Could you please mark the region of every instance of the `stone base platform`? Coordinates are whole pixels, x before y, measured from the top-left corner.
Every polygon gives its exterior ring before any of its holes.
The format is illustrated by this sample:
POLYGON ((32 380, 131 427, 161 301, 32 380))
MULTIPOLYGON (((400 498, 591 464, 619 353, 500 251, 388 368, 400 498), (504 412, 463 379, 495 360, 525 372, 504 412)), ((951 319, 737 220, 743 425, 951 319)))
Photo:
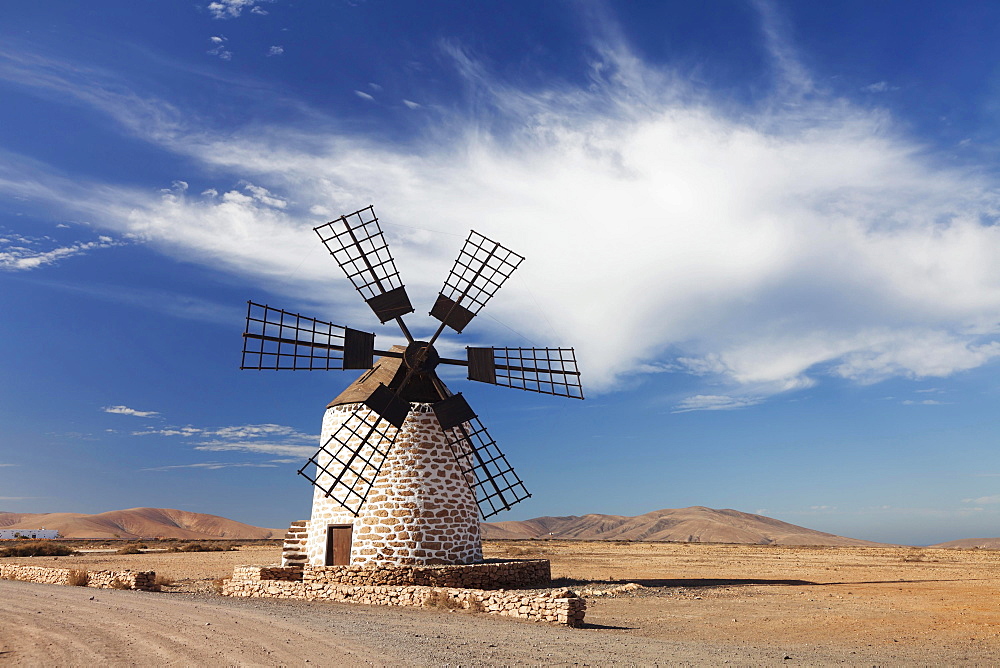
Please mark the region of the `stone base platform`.
POLYGON ((462 608, 485 613, 576 626, 582 626, 587 602, 570 590, 562 589, 539 592, 520 592, 515 589, 538 589, 550 586, 550 566, 548 560, 524 560, 520 561, 492 561, 466 566, 309 566, 273 567, 239 566, 234 569, 233 578, 224 581, 222 593, 227 596, 339 601, 378 605, 395 605, 425 607, 462 608))

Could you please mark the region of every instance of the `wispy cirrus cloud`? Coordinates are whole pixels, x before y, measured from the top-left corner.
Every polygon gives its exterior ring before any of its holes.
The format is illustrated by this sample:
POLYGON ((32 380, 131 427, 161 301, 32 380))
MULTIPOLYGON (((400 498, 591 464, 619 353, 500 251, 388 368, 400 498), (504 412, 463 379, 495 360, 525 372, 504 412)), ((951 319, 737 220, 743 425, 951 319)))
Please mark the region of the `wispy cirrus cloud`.
MULTIPOLYGON (((288 426, 273 424, 253 424, 211 428, 202 428, 191 426, 169 427, 150 429, 133 432, 133 436, 149 436, 180 437, 188 440, 195 451, 225 452, 236 452, 260 454, 281 455, 288 457, 307 458, 317 450, 320 435, 306 434, 288 426)), ((302 459, 272 459, 270 463, 291 463, 302 459)))
POLYGON ((891 85, 885 81, 879 81, 862 87, 862 91, 873 93, 882 93, 897 90, 900 88, 891 85))
POLYGON ((78 241, 63 245, 50 237, 40 238, 8 233, 0 236, 0 270, 13 271, 27 271, 54 264, 63 259, 88 253, 92 251, 126 245, 129 242, 102 235, 92 241, 78 241))
POLYGON ((990 495, 973 498, 962 499, 962 503, 969 503, 979 505, 1000 504, 1000 494, 996 495, 990 495))
POLYGON ((201 451, 213 451, 248 452, 264 454, 287 455, 295 455, 305 458, 316 452, 318 444, 306 445, 283 444, 271 442, 235 441, 216 440, 200 442, 193 449, 201 451))
POLYGON ((733 410, 748 407, 761 403, 764 399, 760 397, 739 397, 723 395, 696 395, 691 397, 684 398, 675 405, 672 412, 677 413, 706 410, 733 410))
MULTIPOLYGON (((310 127, 274 124, 216 131, 170 102, 138 94, 123 82, 79 74, 72 67, 28 54, 6 54, 0 76, 32 89, 63 93, 115 117, 128 132, 265 192, 239 187, 180 189, 151 196, 115 186, 126 206, 109 207, 80 187, 80 202, 69 201, 45 180, 9 174, 0 189, 70 206, 104 209, 101 224, 178 256, 240 275, 293 297, 328 290, 335 274, 307 228, 322 221, 316 211, 348 212, 375 201, 415 302, 431 303, 469 225, 529 256, 518 275, 488 307, 490 314, 539 345, 575 344, 588 388, 604 392, 661 366, 703 377, 713 388, 678 402, 677 410, 720 410, 750 406, 774 394, 812 386, 829 376, 868 384, 891 378, 937 378, 996 362, 1000 354, 1000 183, 983 170, 961 169, 907 136, 885 112, 819 91, 769 5, 760 4, 762 42, 770 52, 776 84, 769 98, 737 110, 668 68, 647 65, 618 38, 595 34, 591 78, 583 87, 560 82, 535 89, 500 78, 454 41, 440 47, 475 97, 476 105, 435 105, 421 137, 405 144, 362 133, 332 130, 325 121, 310 127)), ((321 305, 360 323, 370 318, 347 285, 339 285, 321 305)), ((480 317, 463 342, 502 345, 510 330, 480 317)))
POLYGON ((228 462, 199 462, 199 463, 143 468, 138 470, 145 471, 169 471, 181 469, 193 469, 216 470, 231 468, 275 468, 277 464, 268 463, 228 462))
POLYGON ((145 418, 158 417, 161 413, 154 411, 144 411, 133 409, 123 405, 117 405, 104 407, 100 409, 107 413, 114 414, 126 415, 145 418))

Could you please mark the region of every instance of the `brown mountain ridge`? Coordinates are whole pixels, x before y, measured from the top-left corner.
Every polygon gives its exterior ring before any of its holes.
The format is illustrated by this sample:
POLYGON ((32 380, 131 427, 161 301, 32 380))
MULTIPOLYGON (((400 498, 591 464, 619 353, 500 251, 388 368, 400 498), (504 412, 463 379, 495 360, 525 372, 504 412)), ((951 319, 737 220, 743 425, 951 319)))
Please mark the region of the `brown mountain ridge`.
MULTIPOLYGON (((597 514, 562 517, 541 517, 528 520, 482 523, 483 535, 485 539, 525 539, 622 540, 794 545, 881 545, 876 543, 813 530, 764 516, 728 509, 717 509, 695 506, 681 509, 662 509, 634 517, 597 514)), ((78 513, 0 513, 0 529, 56 529, 65 538, 174 538, 191 540, 223 538, 236 539, 283 538, 284 530, 256 527, 218 516, 173 509, 134 508, 90 515, 78 513)))
POLYGON ((191 540, 227 538, 232 539, 259 539, 283 537, 285 531, 256 527, 218 516, 173 509, 143 508, 134 508, 90 515, 77 513, 0 513, 0 529, 57 529, 64 538, 174 538, 191 540))
POLYGON ((875 546, 882 543, 849 538, 809 529, 764 516, 728 509, 714 509, 698 506, 679 509, 662 509, 634 517, 613 515, 590 514, 582 516, 554 517, 542 517, 529 520, 488 523, 483 524, 484 537, 488 539, 525 539, 540 538, 590 540, 624 540, 792 545, 875 546))

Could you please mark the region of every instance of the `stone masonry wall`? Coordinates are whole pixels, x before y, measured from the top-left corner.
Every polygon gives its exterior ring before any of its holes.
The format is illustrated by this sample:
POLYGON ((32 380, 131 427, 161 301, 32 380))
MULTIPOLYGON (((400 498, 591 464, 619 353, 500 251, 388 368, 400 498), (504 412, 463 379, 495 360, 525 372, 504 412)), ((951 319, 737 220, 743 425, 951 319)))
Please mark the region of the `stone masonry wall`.
POLYGON ((549 560, 526 560, 510 562, 488 563, 460 566, 342 566, 306 567, 302 573, 302 579, 308 583, 339 584, 365 586, 396 585, 469 588, 486 590, 549 587, 551 580, 549 560))
POLYGON ((222 593, 227 596, 242 597, 337 601, 374 605, 464 608, 486 613, 577 627, 583 625, 587 602, 569 590, 558 590, 540 594, 524 593, 500 589, 491 591, 468 588, 447 588, 424 586, 360 586, 309 581, 270 580, 260 577, 263 569, 251 567, 237 567, 232 579, 224 581, 222 593))
POLYGON ((110 571, 86 571, 64 568, 54 568, 30 566, 15 564, 2 564, 0 568, 0 579, 64 585, 70 584, 75 573, 87 573, 87 587, 129 589, 149 591, 159 591, 160 587, 155 584, 156 572, 110 571))
MULTIPOLYGON (((429 404, 413 404, 412 409, 384 462, 363 505, 344 490, 335 490, 331 499, 317 488, 314 493, 313 512, 308 525, 306 545, 307 563, 318 566, 325 563, 327 526, 353 525, 352 564, 471 564, 482 560, 479 518, 471 474, 463 473, 429 404), (338 499, 357 512, 357 517, 338 503, 338 499)), ((361 420, 352 416, 358 404, 332 407, 326 411, 321 438, 324 443, 349 419, 361 420)), ((374 476, 374 468, 368 466, 357 475, 350 473, 342 479, 360 494, 364 494, 362 478, 374 476)), ((363 460, 372 457, 372 448, 358 441, 350 444, 359 451, 363 460)), ((331 476, 320 477, 320 484, 328 484, 331 476)), ((323 455, 322 464, 327 465, 331 458, 323 455)))

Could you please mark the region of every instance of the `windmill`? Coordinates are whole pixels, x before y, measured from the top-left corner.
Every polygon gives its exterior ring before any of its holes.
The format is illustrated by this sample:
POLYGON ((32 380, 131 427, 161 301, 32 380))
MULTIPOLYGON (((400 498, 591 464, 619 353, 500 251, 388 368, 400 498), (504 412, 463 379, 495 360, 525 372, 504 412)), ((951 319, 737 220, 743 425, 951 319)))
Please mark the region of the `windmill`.
POLYGON ((471 230, 429 314, 440 322, 430 339, 416 340, 402 317, 414 311, 375 213, 371 205, 313 229, 381 323, 395 321, 407 343, 384 350, 375 348, 375 335, 249 301, 241 369, 268 370, 364 370, 363 374, 326 407, 319 449, 298 472, 315 486, 311 520, 294 524, 292 530, 304 535, 302 554, 286 554, 286 562, 305 561, 312 565, 473 563, 482 559, 478 519, 489 517, 531 496, 462 394, 451 392, 434 371, 440 364, 466 367, 469 380, 546 394, 584 399, 573 348, 519 348, 467 347, 466 360, 441 357, 433 346, 447 327, 460 334, 525 258, 476 232, 471 230))

